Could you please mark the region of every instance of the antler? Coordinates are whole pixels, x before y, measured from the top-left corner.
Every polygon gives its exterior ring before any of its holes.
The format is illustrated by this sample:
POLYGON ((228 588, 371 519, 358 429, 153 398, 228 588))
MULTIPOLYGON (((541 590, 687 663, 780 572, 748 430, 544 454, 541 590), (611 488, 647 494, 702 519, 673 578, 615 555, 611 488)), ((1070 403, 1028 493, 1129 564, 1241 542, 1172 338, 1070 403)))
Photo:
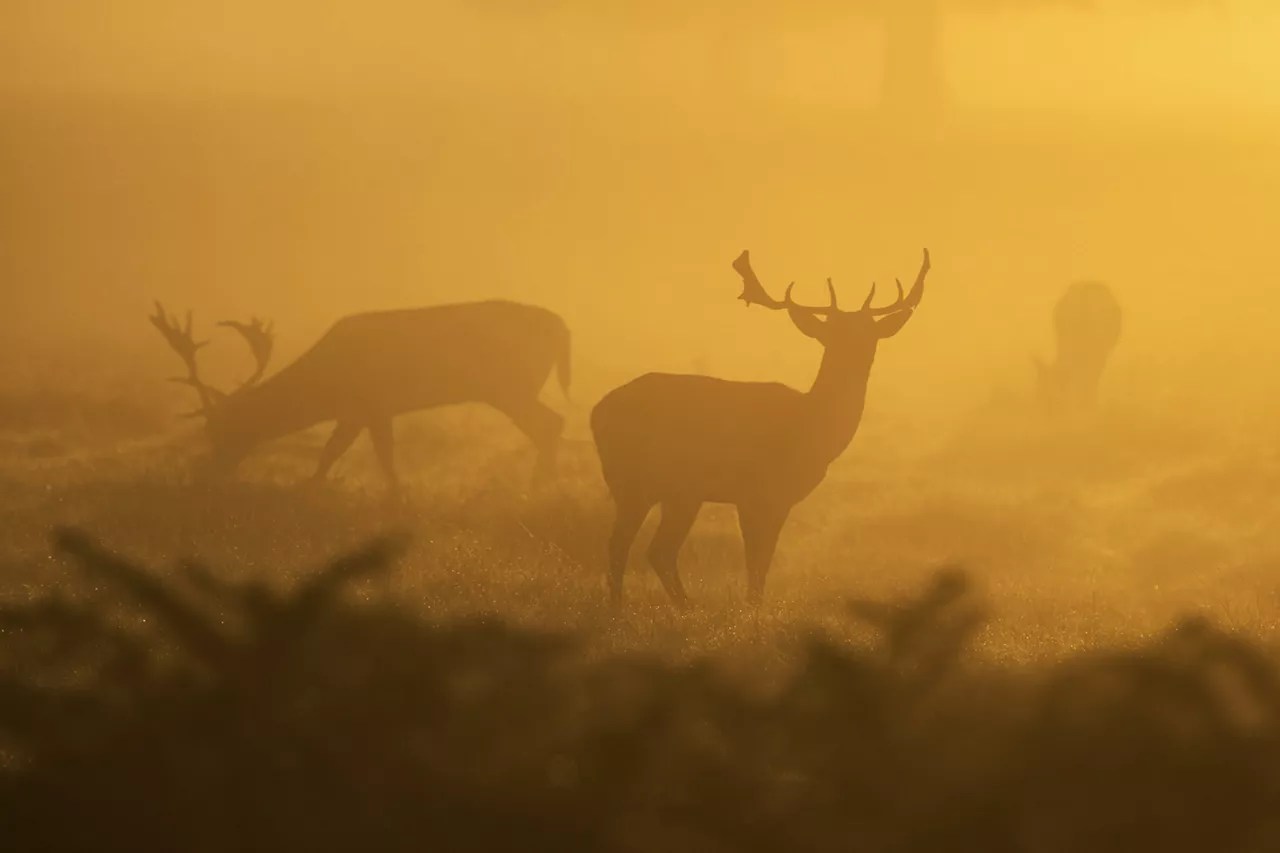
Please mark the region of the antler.
MULTIPOLYGON (((187 377, 177 377, 170 380, 192 386, 200 396, 201 409, 186 415, 190 417, 204 415, 227 398, 228 394, 210 386, 200 379, 198 373, 197 355, 200 349, 208 345, 209 341, 196 341, 193 336, 193 323, 191 311, 186 312, 185 325, 179 324, 175 318, 165 312, 161 304, 156 301, 156 315, 150 317, 151 323, 158 329, 169 345, 182 359, 188 370, 187 377)), ((242 389, 257 383, 263 375, 272 356, 274 345, 273 324, 255 317, 250 322, 224 321, 217 325, 233 328, 247 341, 256 364, 253 374, 241 385, 242 389)))
POLYGON ((752 304, 759 304, 771 309, 779 309, 785 307, 785 303, 780 302, 770 297, 761 284, 750 265, 748 250, 743 250, 739 257, 732 264, 734 270, 738 272, 743 280, 744 290, 738 298, 748 306, 752 304))
POLYGON ((265 322, 255 316, 249 323, 234 321, 222 321, 218 325, 235 329, 246 339, 255 361, 255 370, 248 380, 241 384, 241 389, 255 384, 261 379, 272 356, 274 344, 273 322, 269 321, 265 322))
POLYGON ((827 278, 826 282, 831 303, 828 307, 819 307, 805 306, 794 303, 791 298, 791 290, 794 283, 788 286, 785 296, 783 307, 790 309, 800 310, 820 315, 830 315, 840 313, 836 292, 831 278, 827 278))
POLYGON ((192 334, 193 324, 191 311, 187 311, 185 326, 180 326, 176 319, 165 312, 161 304, 156 301, 156 314, 149 319, 162 335, 168 344, 182 359, 188 370, 188 377, 175 377, 169 380, 194 387, 200 398, 202 409, 189 415, 194 416, 201 414, 215 405, 227 395, 205 384, 198 376, 197 354, 200 349, 207 345, 209 341, 195 341, 192 334))
POLYGON ((898 293, 897 300, 891 305, 874 309, 870 307, 875 294, 876 286, 873 282, 869 295, 864 302, 861 310, 873 316, 879 316, 897 312, 901 310, 915 308, 921 300, 923 289, 924 281, 931 267, 930 251, 926 248, 923 253, 923 260, 921 268, 909 294, 904 296, 901 280, 895 279, 898 293))
MULTIPOLYGON (((808 312, 817 315, 831 315, 840 313, 837 302, 837 294, 831 279, 826 279, 831 304, 827 307, 817 307, 800 305, 792 301, 791 294, 794 281, 788 286, 783 300, 776 300, 769 296, 751 268, 748 251, 744 250, 732 265, 743 279, 744 289, 738 298, 748 305, 759 304, 774 310, 784 309, 808 312)), ((921 301, 925 279, 931 267, 930 253, 926 247, 923 254, 923 262, 917 277, 909 293, 905 293, 900 279, 895 279, 898 294, 894 304, 878 308, 871 308, 877 287, 874 282, 860 310, 873 316, 881 316, 916 307, 921 301)))
POLYGON ((769 296, 750 266, 748 250, 744 250, 732 265, 743 279, 744 288, 742 293, 738 298, 748 305, 759 304, 774 310, 788 309, 823 315, 839 313, 836 293, 831 278, 826 279, 831 302, 830 307, 813 307, 800 305, 793 302, 791 296, 794 281, 788 285, 783 300, 779 301, 769 296))

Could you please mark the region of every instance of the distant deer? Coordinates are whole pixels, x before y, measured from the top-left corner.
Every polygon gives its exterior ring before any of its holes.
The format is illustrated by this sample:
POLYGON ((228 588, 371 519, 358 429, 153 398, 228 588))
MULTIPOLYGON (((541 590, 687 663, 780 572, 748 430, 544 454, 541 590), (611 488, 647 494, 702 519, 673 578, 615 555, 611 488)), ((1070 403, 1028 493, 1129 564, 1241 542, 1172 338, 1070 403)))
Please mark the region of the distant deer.
POLYGON ((199 379, 196 355, 209 342, 193 340, 190 312, 183 328, 157 303, 152 322, 187 365, 188 376, 174 380, 192 386, 200 396, 201 409, 190 416, 203 416, 216 469, 224 472, 235 468, 258 444, 326 422, 337 423, 323 450, 313 479, 321 481, 364 429, 369 431, 377 458, 393 493, 400 487, 393 460, 392 419, 397 415, 448 404, 483 401, 508 416, 539 450, 534 480, 544 480, 553 471, 564 418, 539 401, 538 396, 553 368, 567 398, 570 379, 570 334, 562 318, 546 309, 504 301, 483 302, 356 314, 341 319, 297 360, 263 381, 274 343, 271 324, 223 322, 247 339, 257 366, 249 380, 233 393, 222 393, 199 379))
POLYGON ((1069 286, 1055 305, 1053 316, 1057 352, 1054 364, 1048 365, 1038 358, 1034 359, 1038 372, 1038 393, 1041 404, 1052 412, 1078 411, 1094 404, 1102 375, 1112 352, 1118 343, 1122 327, 1122 311, 1114 295, 1108 285, 1098 282, 1078 282, 1069 286))
POLYGON ((911 317, 921 298, 930 261, 928 249, 911 292, 905 296, 899 281, 897 302, 873 309, 874 286, 859 311, 839 311, 835 289, 828 278, 829 308, 799 306, 792 301, 790 285, 782 302, 769 297, 750 267, 747 250, 732 264, 745 284, 740 300, 776 310, 786 308, 795 327, 825 347, 817 377, 807 393, 776 383, 730 381, 700 375, 646 374, 610 392, 592 409, 591 426, 606 482, 615 503, 616 519, 608 547, 610 593, 614 607, 621 604, 625 571, 633 540, 654 504, 661 504, 661 522, 648 550, 648 558, 671 600, 682 609, 688 601, 677 571, 677 556, 704 502, 736 504, 745 550, 749 602, 759 604, 781 530, 793 506, 809 495, 856 434, 863 412, 868 380, 878 342, 897 333, 911 317))

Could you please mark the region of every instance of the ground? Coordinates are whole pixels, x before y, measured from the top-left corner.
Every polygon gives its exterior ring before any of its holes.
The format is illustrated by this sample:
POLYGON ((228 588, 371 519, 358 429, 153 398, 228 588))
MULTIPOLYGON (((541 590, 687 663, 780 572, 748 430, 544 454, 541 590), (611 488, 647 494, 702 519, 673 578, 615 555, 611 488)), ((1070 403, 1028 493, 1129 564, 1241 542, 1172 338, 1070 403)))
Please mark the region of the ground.
POLYGON ((616 620, 607 613, 602 554, 612 512, 591 443, 572 439, 563 452, 560 481, 545 492, 525 493, 533 450, 501 417, 477 406, 403 418, 399 457, 410 486, 402 501, 388 504, 370 449, 360 442, 324 487, 302 486, 325 433, 318 431, 280 440, 249 460, 236 481, 211 487, 190 484, 186 465, 202 449, 197 426, 150 437, 43 453, 14 438, 2 463, 4 547, 0 597, 17 602, 76 587, 80 575, 50 555, 48 534, 55 525, 75 525, 122 554, 161 569, 193 557, 227 576, 289 586, 339 553, 385 531, 405 530, 413 543, 384 590, 435 620, 490 612, 525 626, 585 632, 603 649, 640 649, 672 655, 785 658, 787 642, 815 626, 856 644, 869 637, 846 613, 847 600, 913 594, 940 567, 960 564, 976 577, 995 616, 979 639, 981 655, 1007 662, 1048 661, 1085 649, 1143 642, 1189 611, 1205 612, 1219 625, 1272 645, 1280 641, 1279 537, 1268 502, 1280 480, 1280 458, 1258 445, 1224 448, 1114 407, 1075 427, 1049 427, 1029 413, 978 411, 966 426, 923 447, 909 442, 910 426, 869 415, 863 432, 814 494, 796 509, 784 533, 761 613, 744 609, 741 551, 733 508, 707 505, 682 555, 682 574, 696 605, 687 616, 672 611, 641 555, 647 533, 641 533, 627 578, 628 609, 616 620))

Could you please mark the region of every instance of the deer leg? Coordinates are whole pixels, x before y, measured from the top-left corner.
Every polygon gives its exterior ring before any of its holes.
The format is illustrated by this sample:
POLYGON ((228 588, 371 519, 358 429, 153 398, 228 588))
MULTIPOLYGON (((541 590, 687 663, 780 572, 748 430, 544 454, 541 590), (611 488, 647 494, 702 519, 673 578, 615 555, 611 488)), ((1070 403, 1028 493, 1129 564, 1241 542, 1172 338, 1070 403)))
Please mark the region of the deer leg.
POLYGON ((322 450, 317 467, 311 480, 318 482, 325 479, 336 461, 350 448, 363 428, 360 424, 350 421, 339 421, 335 427, 329 439, 322 450))
POLYGON ((680 609, 687 607, 687 597, 678 573, 678 555, 695 521, 701 506, 700 502, 666 501, 661 504, 661 521, 647 552, 650 563, 671 600, 680 609))
POLYGON ((534 472, 534 484, 550 479, 554 473, 558 449, 564 423, 564 417, 534 398, 516 402, 505 402, 497 406, 533 443, 539 453, 534 472))
POLYGON ((399 493, 400 485, 394 463, 392 422, 390 418, 373 420, 369 427, 370 435, 377 460, 383 472, 392 493, 399 493))
POLYGON ((609 573, 608 577, 611 603, 615 610, 621 605, 623 596, 623 581, 632 544, 652 505, 641 501, 615 498, 616 512, 614 525, 608 545, 609 573))
POLYGON ((779 536, 789 514, 790 507, 740 506, 738 508, 740 529, 743 537, 748 586, 747 599, 752 606, 757 606, 762 602, 765 580, 773 558, 779 536))

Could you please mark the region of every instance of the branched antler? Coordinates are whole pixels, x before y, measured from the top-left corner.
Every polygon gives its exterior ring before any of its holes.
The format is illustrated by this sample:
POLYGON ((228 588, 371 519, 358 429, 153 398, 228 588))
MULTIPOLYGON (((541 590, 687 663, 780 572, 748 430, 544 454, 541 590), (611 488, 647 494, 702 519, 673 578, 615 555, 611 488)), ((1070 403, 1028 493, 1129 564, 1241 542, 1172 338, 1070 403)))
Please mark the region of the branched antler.
POLYGON ((202 409, 189 415, 194 416, 203 414, 225 398, 225 394, 203 382, 198 375, 197 355, 200 349, 208 345, 209 341, 196 341, 193 336, 193 321, 191 312, 187 311, 185 326, 179 324, 175 317, 167 314, 158 300, 155 315, 149 318, 151 322, 158 330, 172 349, 177 353, 187 367, 188 373, 187 377, 174 377, 169 380, 188 385, 195 389, 200 398, 202 409))
MULTIPOLYGON (((743 279, 743 292, 738 298, 748 305, 757 304, 776 310, 784 309, 809 313, 815 315, 828 316, 842 313, 837 304, 837 294, 831 279, 826 280, 831 305, 822 307, 799 305, 790 298, 794 283, 789 285, 782 300, 771 298, 750 266, 749 252, 744 250, 732 265, 743 279)), ((877 286, 873 283, 870 292, 859 310, 872 316, 881 316, 916 307, 921 300, 925 278, 930 268, 930 254, 925 248, 922 266, 909 294, 905 293, 901 281, 895 279, 898 296, 893 304, 878 308, 871 308, 877 286)))
POLYGON ((748 305, 757 304, 775 310, 786 309, 806 312, 818 315, 827 315, 839 313, 836 293, 831 278, 826 279, 831 303, 829 307, 818 307, 802 306, 793 302, 791 295, 795 282, 788 284, 783 300, 778 300, 769 296, 750 265, 749 252, 745 249, 734 262, 733 267, 739 274, 743 281, 744 290, 738 298, 748 305))
POLYGON ((248 344, 255 361, 255 370, 248 380, 241 384, 242 389, 256 384, 262 377, 272 356, 275 340, 272 322, 255 317, 248 323, 233 321, 222 321, 217 325, 234 329, 244 337, 248 344))
MULTIPOLYGON (((192 313, 188 311, 183 325, 174 317, 166 313, 161 304, 157 301, 155 314, 149 319, 187 366, 187 377, 176 377, 170 380, 193 387, 200 397, 201 408, 186 417, 205 416, 228 397, 227 393, 212 387, 198 377, 197 353, 208 344, 207 340, 194 340, 192 313)), ((250 322, 224 321, 217 324, 236 330, 248 343, 255 362, 253 374, 236 390, 242 390, 255 384, 262 378, 273 354, 275 340, 272 322, 253 317, 250 322)))
POLYGON ((909 294, 904 294, 903 286, 900 279, 895 279, 898 295, 896 301, 891 305, 880 308, 871 308, 871 303, 875 294, 876 286, 873 282, 871 290, 863 305, 861 310, 869 313, 873 316, 879 316, 893 313, 906 309, 914 309, 920 302, 922 297, 924 281, 931 267, 930 251, 926 248, 923 252, 923 258, 922 265, 909 294))

